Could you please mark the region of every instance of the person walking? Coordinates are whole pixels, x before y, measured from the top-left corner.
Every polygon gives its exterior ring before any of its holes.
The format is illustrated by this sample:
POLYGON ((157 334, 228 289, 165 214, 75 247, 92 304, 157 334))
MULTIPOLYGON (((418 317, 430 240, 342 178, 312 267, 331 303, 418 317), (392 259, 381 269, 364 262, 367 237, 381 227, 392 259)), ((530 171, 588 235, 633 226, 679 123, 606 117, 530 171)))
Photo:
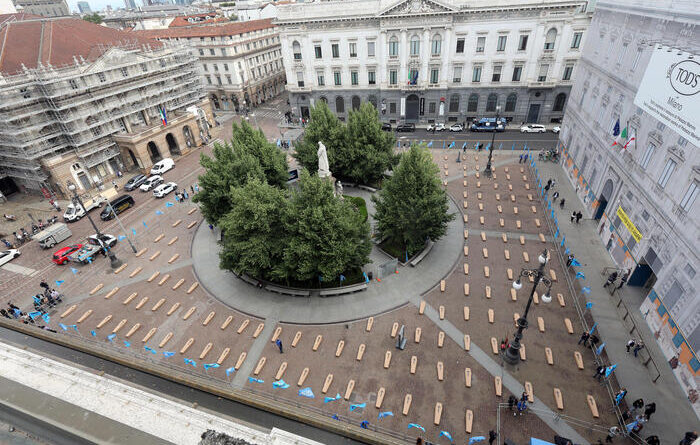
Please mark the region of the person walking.
POLYGON ((546 184, 546 189, 549 190, 547 189, 551 188, 553 180, 551 178, 549 179, 548 180, 546 184))
POLYGON ((628 279, 631 272, 631 269, 627 269, 627 270, 624 275, 623 275, 619 284, 615 289, 616 290, 618 290, 623 287, 626 283, 628 279))
POLYGON ((660 445, 660 441, 658 437, 659 436, 654 435, 647 437, 646 440, 645 439, 647 445, 660 445))
POLYGON ((636 415, 638 411, 642 409, 644 406, 644 402, 642 398, 638 398, 640 399, 636 399, 632 404, 633 409, 633 413, 636 415))
POLYGON ((656 410, 656 406, 655 402, 651 402, 645 406, 644 414, 647 420, 649 420, 652 414, 654 414, 656 410))
POLYGON ((612 439, 620 434, 620 430, 618 426, 613 426, 609 428, 608 434, 606 437, 605 442, 608 443, 612 443, 612 439))
POLYGON ((570 219, 570 222, 573 224, 577 216, 576 211, 572 211, 570 219))
POLYGON ((114 179, 112 182, 113 188, 114 186, 115 191, 118 191, 119 188, 118 185, 114 179))
POLYGON ((519 164, 521 164, 523 160, 523 156, 522 153, 519 157, 519 164))
POLYGON ((578 211, 576 215, 576 223, 578 224, 582 218, 582 216, 583 216, 581 211, 578 211))
POLYGON ((635 357, 639 357, 638 356, 639 351, 645 347, 645 344, 640 340, 634 347, 633 352, 635 357))
POLYGON ((696 430, 691 432, 686 432, 683 439, 679 442, 679 445, 690 445, 698 438, 698 434, 696 430))
POLYGON ((617 271, 613 271, 608 277, 607 280, 604 285, 604 288, 608 288, 606 287, 614 283, 618 278, 618 274, 617 271))
POLYGON ((560 209, 563 209, 565 205, 565 200, 563 197, 560 202, 560 209))
POLYGON ((492 430, 490 430, 489 433, 489 445, 493 445, 493 443, 496 439, 497 437, 496 433, 492 430))
POLYGON ((575 258, 576 257, 572 254, 569 254, 567 258, 566 265, 567 268, 570 267, 573 262, 573 261, 575 258))
POLYGON ((629 353, 631 348, 633 348, 634 347, 636 343, 634 339, 630 339, 626 344, 626 352, 629 353))
POLYGON ((605 366, 601 365, 597 367, 596 370, 595 375, 594 373, 593 378, 596 378, 599 382, 604 375, 605 371, 605 366))
POLYGON ((553 194, 552 199, 552 203, 555 203, 559 196, 559 192, 557 191, 556 190, 553 194))
POLYGON ((281 355, 283 352, 283 347, 282 343, 280 339, 277 339, 275 342, 275 343, 279 349, 281 355))
POLYGON ((583 332, 581 336, 580 337, 578 344, 580 345, 582 343, 585 345, 583 346, 587 346, 587 342, 590 336, 591 335, 587 332, 583 332))
POLYGON ((191 185, 190 188, 192 194, 194 194, 194 185, 191 185))
POLYGON ((626 388, 622 387, 615 395, 615 401, 617 406, 619 406, 621 402, 626 398, 627 392, 626 388))
POLYGON ((550 188, 550 184, 548 183, 544 188, 545 194, 548 194, 550 188))
POLYGON ((208 225, 208 226, 212 232, 214 230, 214 226, 211 224, 208 225))

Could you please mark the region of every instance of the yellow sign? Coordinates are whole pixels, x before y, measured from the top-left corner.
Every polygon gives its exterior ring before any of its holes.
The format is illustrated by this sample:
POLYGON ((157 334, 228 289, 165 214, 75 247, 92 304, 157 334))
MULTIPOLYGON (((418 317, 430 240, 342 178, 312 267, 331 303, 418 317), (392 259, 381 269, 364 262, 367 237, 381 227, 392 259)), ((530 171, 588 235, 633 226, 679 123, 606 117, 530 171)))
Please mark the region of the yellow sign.
POLYGON ((637 243, 643 238, 642 234, 636 227, 629 218, 621 206, 619 206, 616 213, 628 230, 634 238, 637 243))

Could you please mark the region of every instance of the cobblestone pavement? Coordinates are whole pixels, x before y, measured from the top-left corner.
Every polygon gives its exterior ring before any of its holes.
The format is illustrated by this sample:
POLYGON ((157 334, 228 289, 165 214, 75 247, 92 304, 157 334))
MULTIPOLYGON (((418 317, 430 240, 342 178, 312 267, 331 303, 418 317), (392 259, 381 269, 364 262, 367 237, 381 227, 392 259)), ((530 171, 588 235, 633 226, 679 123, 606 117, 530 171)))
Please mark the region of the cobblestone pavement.
MULTIPOLYGON (((554 255, 547 269, 551 277, 559 277, 553 288, 554 301, 548 305, 538 301, 533 307, 524 341, 527 357, 516 369, 501 366, 499 355, 491 353, 492 342, 512 336, 514 313, 522 312, 530 283, 511 298, 509 268, 516 275, 522 267, 535 267, 542 248, 553 248, 529 172, 517 164, 517 154, 498 152, 495 157, 496 176, 490 180, 476 175, 486 162, 484 153, 470 152, 461 163, 456 163, 457 151, 434 150, 434 158, 458 208, 457 222, 464 226, 464 236, 458 238, 457 260, 445 261, 444 273, 419 287, 406 293, 403 306, 368 318, 333 324, 280 323, 274 313, 260 319, 225 305, 208 293, 194 274, 191 254, 197 228, 204 222, 192 202, 176 203, 172 195, 161 201, 136 191, 137 207, 122 214, 125 234, 114 221, 100 226, 111 233, 129 236, 138 251, 135 255, 124 239, 114 249, 125 265, 117 274, 101 256, 90 265, 57 267, 49 262, 49 253, 30 243, 15 263, 34 270, 31 276, 0 269, 2 304, 10 300, 29 312, 32 293, 39 291, 38 283, 43 277, 67 296, 64 303, 50 312, 50 326, 61 335, 83 336, 86 341, 97 341, 129 353, 246 388, 258 394, 289 401, 304 409, 339 415, 340 421, 369 421, 371 427, 405 438, 421 435, 437 443, 440 431, 448 431, 458 443, 496 428, 497 404, 506 402, 511 392, 519 396, 526 382, 531 383, 537 412, 502 420, 502 436, 523 444, 532 434, 550 441, 555 433, 571 438, 577 443, 595 442, 614 421, 605 389, 592 379, 592 361, 587 350, 576 345, 582 327, 567 289, 560 280, 565 272, 554 255), (402 351, 395 348, 394 329, 404 325, 408 346, 402 351), (593 418, 586 399, 589 395, 596 401, 600 418, 593 418), (296 391, 309 387, 316 398, 301 398, 296 391), (563 409, 556 409, 554 389, 561 390, 563 409), (581 352, 585 369, 578 370, 573 352, 581 352), (283 378, 290 388, 273 387, 272 382, 283 378), (278 337, 286 350, 281 355, 273 342, 278 337), (422 424, 426 432, 408 428, 408 423, 422 424), (391 411, 394 415, 378 420, 379 412, 391 411), (582 420, 581 424, 563 421, 567 416, 582 420), (547 363, 546 347, 551 350, 552 364, 547 363), (469 432, 465 418, 474 415, 469 432), (495 393, 499 380, 503 387, 500 396, 495 393), (566 319, 570 320, 574 333, 568 333, 566 319), (324 404, 324 397, 341 397, 324 404), (423 314, 418 309, 426 302, 423 314)), ((194 182, 198 173, 197 154, 176 160, 178 166, 165 177, 186 186, 194 182)), ((88 222, 71 224, 74 235, 65 245, 92 232, 88 222)), ((224 124, 219 139, 226 139, 224 124)))

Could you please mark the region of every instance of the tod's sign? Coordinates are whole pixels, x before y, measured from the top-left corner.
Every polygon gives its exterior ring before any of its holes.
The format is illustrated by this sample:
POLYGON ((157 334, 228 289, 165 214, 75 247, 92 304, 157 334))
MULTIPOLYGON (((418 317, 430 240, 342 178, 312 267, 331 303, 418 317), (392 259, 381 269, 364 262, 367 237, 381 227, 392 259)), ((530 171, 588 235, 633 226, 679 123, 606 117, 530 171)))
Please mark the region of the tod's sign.
POLYGON ((666 48, 651 50, 652 54, 634 100, 634 103, 646 112, 669 127, 696 146, 700 146, 700 90, 700 63, 686 53, 678 54, 677 50, 670 51, 666 48))

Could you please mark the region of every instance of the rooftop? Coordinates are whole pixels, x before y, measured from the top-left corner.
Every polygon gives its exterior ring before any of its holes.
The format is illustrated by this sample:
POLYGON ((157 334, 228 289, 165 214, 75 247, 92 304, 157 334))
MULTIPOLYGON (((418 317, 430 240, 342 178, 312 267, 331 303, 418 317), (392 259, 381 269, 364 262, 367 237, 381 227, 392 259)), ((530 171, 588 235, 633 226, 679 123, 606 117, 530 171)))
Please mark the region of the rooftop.
POLYGON ((179 16, 174 18, 174 20, 170 23, 169 27, 173 28, 178 27, 188 27, 206 25, 219 22, 228 22, 229 20, 214 13, 205 13, 201 14, 197 14, 185 16, 179 16))
POLYGON ((276 27, 272 23, 271 19, 265 19, 261 20, 255 20, 243 22, 228 22, 220 25, 214 24, 205 26, 185 27, 151 30, 133 31, 128 34, 146 38, 178 38, 201 37, 210 37, 229 36, 251 32, 276 27))

